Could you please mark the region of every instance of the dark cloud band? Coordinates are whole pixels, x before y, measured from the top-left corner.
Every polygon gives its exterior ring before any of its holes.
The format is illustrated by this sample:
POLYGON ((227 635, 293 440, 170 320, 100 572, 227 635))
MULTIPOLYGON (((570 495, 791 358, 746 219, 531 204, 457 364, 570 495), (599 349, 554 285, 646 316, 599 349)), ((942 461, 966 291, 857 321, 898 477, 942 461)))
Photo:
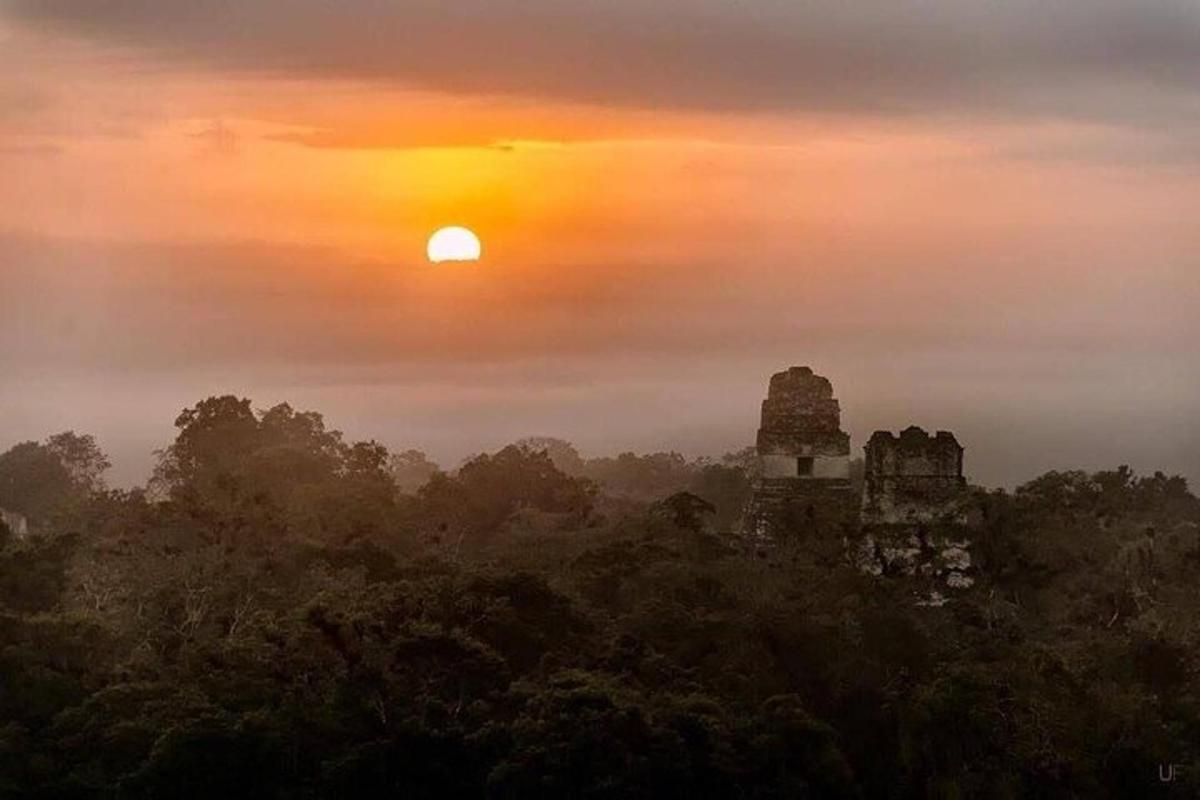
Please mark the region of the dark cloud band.
POLYGON ((455 92, 522 95, 627 106, 739 110, 921 113, 984 109, 993 113, 1044 113, 1137 121, 1200 114, 1200 5, 1190 0, 1009 0, 964 0, 821 2, 814 0, 612 0, 484 0, 336 3, 323 0, 164 3, 153 0, 14 0, 7 5, 11 18, 45 29, 148 50, 160 56, 234 71, 383 80, 455 92))

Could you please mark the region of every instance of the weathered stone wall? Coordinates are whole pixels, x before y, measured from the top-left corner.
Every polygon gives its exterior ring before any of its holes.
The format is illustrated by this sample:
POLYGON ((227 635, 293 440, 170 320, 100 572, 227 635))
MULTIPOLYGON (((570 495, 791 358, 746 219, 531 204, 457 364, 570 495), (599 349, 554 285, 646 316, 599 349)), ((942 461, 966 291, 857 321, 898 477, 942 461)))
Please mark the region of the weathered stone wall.
POLYGON ((781 479, 793 478, 844 479, 849 478, 849 456, 813 456, 810 463, 805 465, 802 472, 801 459, 796 456, 779 454, 767 454, 760 457, 761 473, 763 477, 781 479))
POLYGON ((776 544, 793 537, 819 536, 819 541, 840 541, 848 557, 867 573, 902 576, 913 580, 921 604, 939 605, 947 601, 948 595, 973 584, 969 534, 974 521, 971 498, 963 472, 963 450, 952 433, 940 430, 932 436, 914 425, 896 435, 882 430, 873 434, 865 447, 863 490, 858 498, 850 485, 850 436, 841 429, 840 408, 830 381, 806 367, 794 367, 771 376, 756 443, 760 467, 742 529, 755 546, 776 544))
POLYGON ((840 408, 828 379, 814 374, 810 367, 793 367, 770 378, 767 398, 762 402, 761 421, 756 443, 759 456, 818 457, 849 463, 849 435, 840 429, 840 408))
POLYGON ((865 468, 861 518, 864 525, 957 522, 964 525, 967 521, 960 503, 967 484, 962 474, 963 450, 951 432, 939 431, 933 437, 919 427, 911 426, 897 436, 885 431, 875 431, 865 448, 865 468))
POLYGON ((972 585, 969 533, 972 514, 966 480, 962 475, 963 449, 951 432, 939 431, 933 436, 913 425, 896 436, 883 430, 874 433, 865 448, 865 473, 860 515, 861 529, 854 555, 862 568, 875 574, 900 574, 927 579, 924 604, 940 605, 951 591, 972 585))
POLYGON ((762 408, 761 424, 756 440, 761 470, 747 514, 746 528, 752 537, 764 542, 789 534, 835 527, 853 515, 853 500, 849 476, 849 435, 840 429, 840 407, 829 380, 816 374, 808 367, 793 367, 772 376, 762 408))

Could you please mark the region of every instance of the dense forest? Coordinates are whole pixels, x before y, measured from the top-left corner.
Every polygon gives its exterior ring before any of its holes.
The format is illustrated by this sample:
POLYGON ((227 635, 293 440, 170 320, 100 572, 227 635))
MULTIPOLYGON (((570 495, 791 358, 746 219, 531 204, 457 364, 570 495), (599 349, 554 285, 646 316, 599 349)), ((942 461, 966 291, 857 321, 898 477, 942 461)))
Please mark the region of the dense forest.
POLYGON ((1196 796, 1200 785, 1200 505, 1181 477, 1135 475, 1128 470, 1047 473, 1011 491, 972 489, 981 524, 971 540, 975 583, 941 607, 920 606, 905 576, 868 576, 848 561, 842 537, 799 531, 767 552, 747 551, 736 532, 755 469, 750 450, 709 461, 662 454, 586 459, 560 439, 527 439, 444 472, 416 450, 393 453, 375 442, 347 442, 315 413, 217 396, 184 411, 145 488, 107 489, 107 460, 92 437, 65 432, 0 454, 0 507, 29 518, 28 536, 0 527, 0 797, 173 798, 205 797, 958 798, 1196 796))

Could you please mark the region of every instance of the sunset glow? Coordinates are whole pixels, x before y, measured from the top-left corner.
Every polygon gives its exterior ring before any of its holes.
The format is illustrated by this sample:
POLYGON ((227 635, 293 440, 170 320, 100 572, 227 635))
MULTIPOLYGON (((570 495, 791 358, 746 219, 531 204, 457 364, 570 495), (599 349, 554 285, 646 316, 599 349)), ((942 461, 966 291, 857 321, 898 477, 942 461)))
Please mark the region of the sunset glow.
MULTIPOLYGON (((459 458, 479 436, 543 427, 549 413, 586 446, 731 447, 752 433, 729 412, 756 398, 762 374, 795 361, 843 364, 830 375, 862 404, 846 412, 863 429, 918 400, 943 404, 970 441, 1009 442, 1018 431, 1059 431, 1063 451, 1109 459, 1107 439, 1074 427, 1082 414, 1120 424, 1175 418, 1200 401, 1199 379, 1175 363, 1198 337, 1195 119, 1175 114, 1195 87, 1156 80, 1136 56, 1159 46, 1124 40, 1181 25, 1126 28, 1120 8, 1042 21, 1053 30, 1030 32, 1030 15, 989 2, 945 3, 911 20, 889 5, 861 15, 803 4, 769 4, 757 15, 729 2, 605 12, 603 4, 477 3, 451 14, 436 4, 376 4, 355 15, 320 2, 240 4, 237 13, 184 13, 179 4, 80 4, 17 1, 0 18, 0 351, 4 437, 31 436, 49 423, 64 386, 110 399, 111 407, 70 423, 120 440, 150 406, 180 407, 210 381, 342 410, 385 439, 411 419, 427 419, 428 446, 459 458), (421 269, 474 251, 430 251, 430 231, 465 220, 483 242, 487 269, 421 269), (999 402, 1012 418, 972 416, 974 399, 1024 397, 1034 380, 1040 403, 999 402), (999 49, 979 55, 946 32, 972 30, 999 49), (1101 60, 1074 34, 1081 24, 1114 49, 1101 60), (411 45, 385 48, 383 30, 403 31, 411 45)), ((1200 470, 1195 427, 1188 445, 1137 439, 1200 470)), ((130 479, 145 471, 144 443, 131 441, 113 459, 130 479)), ((1013 477, 999 455, 972 461, 988 480, 1013 477)), ((1161 58, 1185 58, 1167 42, 1161 58)))

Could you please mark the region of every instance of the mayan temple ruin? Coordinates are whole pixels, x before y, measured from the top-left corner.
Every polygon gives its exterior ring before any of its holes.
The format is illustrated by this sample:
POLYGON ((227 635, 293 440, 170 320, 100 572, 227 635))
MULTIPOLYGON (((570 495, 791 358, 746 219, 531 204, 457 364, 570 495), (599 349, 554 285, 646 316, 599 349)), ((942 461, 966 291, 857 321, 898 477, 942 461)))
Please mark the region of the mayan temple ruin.
POLYGON ((957 503, 967 485, 962 473, 963 449, 951 432, 939 431, 933 437, 917 426, 910 426, 897 436, 885 431, 875 431, 865 447, 864 481, 862 497, 861 520, 864 525, 877 526, 895 525, 906 526, 951 522, 966 524, 966 516, 957 503))
POLYGON ((792 367, 771 377, 757 437, 759 474, 747 512, 744 530, 751 543, 759 549, 800 537, 838 537, 861 569, 874 574, 902 574, 927 578, 926 599, 931 604, 941 604, 948 590, 971 585, 969 546, 966 534, 972 524, 967 482, 963 474, 963 448, 952 433, 938 430, 933 436, 913 425, 896 434, 876 430, 865 445, 861 494, 857 494, 851 480, 849 434, 841 429, 840 408, 830 381, 806 367, 792 367))
POLYGON ((963 474, 963 449, 952 432, 938 431, 932 436, 919 427, 909 426, 897 436, 887 431, 875 431, 865 447, 865 467, 859 530, 850 551, 861 568, 874 574, 903 574, 924 580, 924 604, 941 605, 951 591, 972 585, 968 531, 974 522, 967 482, 963 474))
POLYGON ((855 500, 850 479, 850 436, 840 428, 840 407, 829 380, 813 373, 810 367, 794 367, 771 376, 767 397, 763 402, 756 446, 761 470, 748 511, 747 530, 757 542, 768 543, 803 528, 833 530, 854 508, 855 500))

